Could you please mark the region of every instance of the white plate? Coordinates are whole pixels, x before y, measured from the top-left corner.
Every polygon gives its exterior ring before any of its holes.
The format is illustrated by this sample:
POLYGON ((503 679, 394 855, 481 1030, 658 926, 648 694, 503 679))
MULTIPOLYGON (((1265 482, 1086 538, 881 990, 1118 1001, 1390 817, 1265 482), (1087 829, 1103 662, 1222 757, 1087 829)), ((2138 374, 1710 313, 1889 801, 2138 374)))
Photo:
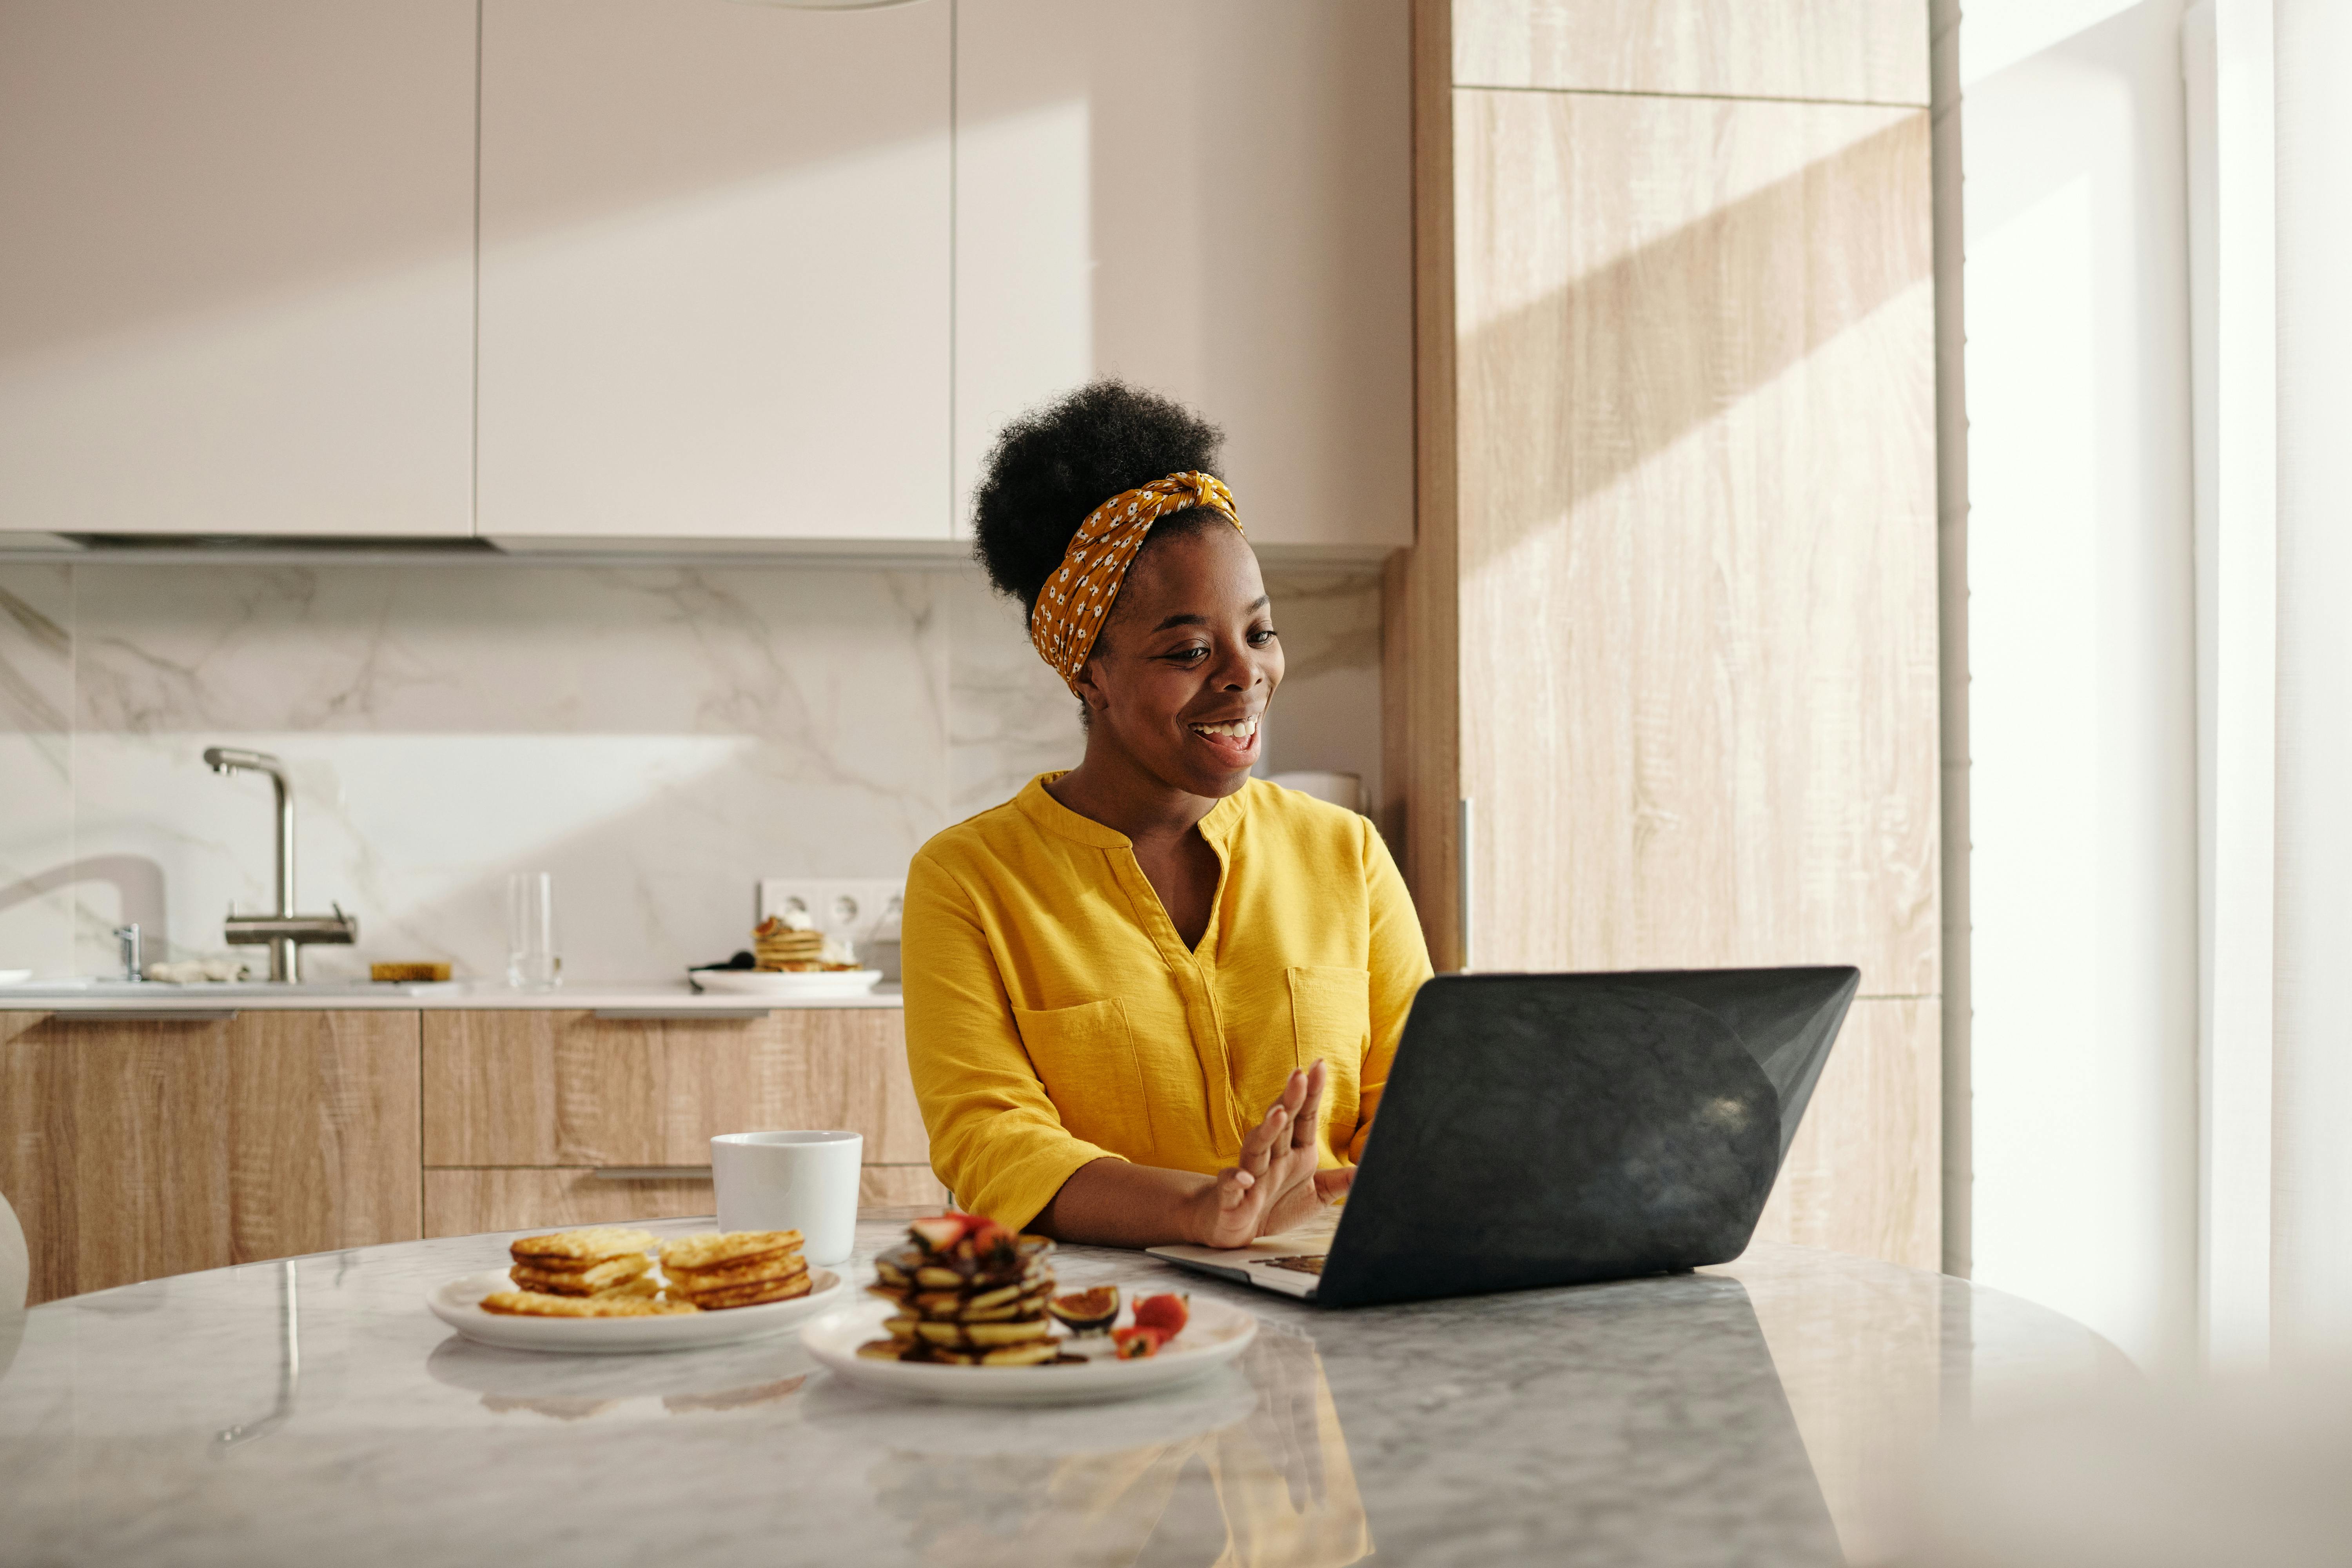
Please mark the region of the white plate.
POLYGON ((1124 1399, 1192 1382, 1230 1363, 1246 1349, 1258 1331, 1255 1315, 1235 1306, 1195 1294, 1186 1330, 1150 1358, 1121 1362, 1109 1353, 1110 1341, 1102 1335, 1062 1342, 1066 1350, 1091 1355, 1087 1364, 992 1367, 861 1359, 856 1353, 857 1345, 885 1335, 881 1321, 898 1310, 888 1302, 876 1301, 830 1313, 802 1329, 803 1345, 815 1361, 838 1375, 865 1387, 913 1397, 969 1404, 1052 1405, 1124 1399))
POLYGON ((568 1353, 615 1354, 707 1348, 787 1331, 835 1303, 842 1289, 842 1279, 829 1269, 813 1268, 811 1293, 790 1300, 706 1312, 612 1319, 553 1318, 491 1313, 479 1308, 480 1300, 494 1291, 514 1288, 505 1268, 454 1279, 426 1294, 425 1302, 433 1314, 471 1340, 508 1348, 568 1353))
POLYGON ((31 978, 32 973, 31 969, 0 969, 0 985, 8 985, 19 984, 31 978))
POLYGON ((835 999, 866 994, 883 977, 882 971, 870 969, 825 972, 769 972, 712 969, 689 971, 692 981, 705 992, 718 994, 835 999))

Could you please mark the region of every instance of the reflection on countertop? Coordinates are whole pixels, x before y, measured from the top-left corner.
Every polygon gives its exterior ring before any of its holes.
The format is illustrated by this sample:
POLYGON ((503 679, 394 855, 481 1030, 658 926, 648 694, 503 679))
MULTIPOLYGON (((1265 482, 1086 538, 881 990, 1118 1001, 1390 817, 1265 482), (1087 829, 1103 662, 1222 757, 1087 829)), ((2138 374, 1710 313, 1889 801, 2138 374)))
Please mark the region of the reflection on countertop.
MULTIPOLYGON (((0 1500, 14 1557, 47 1563, 398 1563, 500 1555, 583 1564, 740 1555, 788 1563, 1325 1565, 1360 1561, 1826 1563, 1880 1560, 1875 1498, 1951 1419, 2126 1374, 2103 1342, 2063 1319, 1958 1281, 1808 1249, 1760 1245, 1738 1264, 1701 1275, 1337 1313, 1174 1272, 1135 1254, 1065 1248, 1063 1280, 1191 1290, 1248 1305, 1265 1325, 1247 1356, 1203 1383, 1129 1403, 1062 1408, 967 1408, 895 1402, 815 1370, 791 1336, 667 1356, 572 1358, 496 1351, 454 1337, 422 1307, 427 1287, 500 1260, 501 1237, 410 1243, 191 1275, 50 1304, 21 1317, 15 1363, 0 1373, 0 1500), (229 1446, 218 1435, 278 1407, 296 1346, 299 1389, 276 1426, 229 1446)), ((878 1216, 863 1224, 852 1278, 901 1227, 878 1216)))

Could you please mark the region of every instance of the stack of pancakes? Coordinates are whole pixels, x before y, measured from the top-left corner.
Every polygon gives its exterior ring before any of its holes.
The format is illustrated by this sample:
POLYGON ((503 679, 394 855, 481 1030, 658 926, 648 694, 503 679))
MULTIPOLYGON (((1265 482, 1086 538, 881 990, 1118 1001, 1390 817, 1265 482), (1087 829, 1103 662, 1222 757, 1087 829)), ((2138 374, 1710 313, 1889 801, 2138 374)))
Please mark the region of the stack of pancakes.
POLYGON ((718 1310, 790 1300, 809 1293, 813 1282, 802 1250, 803 1237, 798 1230, 696 1234, 663 1243, 660 1260, 667 1279, 666 1299, 703 1310, 718 1310))
POLYGON ((798 928, 787 923, 783 917, 772 915, 762 921, 753 931, 756 968, 770 972, 822 970, 828 967, 825 937, 814 929, 798 928))
POLYGON ((858 1353, 868 1358, 974 1365, 1024 1366, 1054 1362, 1060 1352, 1045 1307, 1055 1279, 1047 1261, 1055 1245, 1046 1237, 1017 1235, 983 1218, 954 1215, 916 1222, 912 1241, 877 1258, 877 1284, 868 1289, 901 1309, 883 1322, 891 1338, 861 1345, 858 1353))
POLYGON ((650 1273, 654 1263, 647 1251, 656 1240, 651 1233, 639 1229, 601 1226, 520 1238, 509 1245, 512 1266, 508 1274, 519 1289, 491 1293, 479 1303, 485 1310, 513 1315, 585 1317, 657 1315, 695 1310, 690 1306, 657 1300, 658 1285, 650 1273))

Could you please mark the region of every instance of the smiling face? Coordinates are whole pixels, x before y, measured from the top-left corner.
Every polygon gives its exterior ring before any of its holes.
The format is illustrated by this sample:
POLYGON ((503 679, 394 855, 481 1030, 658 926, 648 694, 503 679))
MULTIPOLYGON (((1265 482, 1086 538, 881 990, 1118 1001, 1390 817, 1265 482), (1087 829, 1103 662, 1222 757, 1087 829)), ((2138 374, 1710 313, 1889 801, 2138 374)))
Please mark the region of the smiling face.
POLYGON ((1239 531, 1221 520, 1152 538, 1129 574, 1077 686, 1090 710, 1089 756, 1099 746, 1114 747, 1131 764, 1168 787, 1203 797, 1221 798, 1241 789, 1259 755, 1259 721, 1284 672, 1284 658, 1255 555, 1239 531))

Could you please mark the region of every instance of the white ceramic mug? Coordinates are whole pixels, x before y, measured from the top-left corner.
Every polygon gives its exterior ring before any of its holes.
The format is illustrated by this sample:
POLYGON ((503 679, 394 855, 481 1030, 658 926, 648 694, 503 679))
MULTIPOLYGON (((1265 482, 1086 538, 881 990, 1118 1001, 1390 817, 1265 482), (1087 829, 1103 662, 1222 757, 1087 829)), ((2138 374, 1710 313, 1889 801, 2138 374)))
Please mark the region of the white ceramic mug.
POLYGON ((803 1235, 803 1255, 812 1265, 825 1266, 845 1261, 853 1252, 862 1159, 862 1135, 849 1131, 770 1131, 721 1134, 709 1140, 719 1225, 722 1231, 799 1229, 803 1235))

